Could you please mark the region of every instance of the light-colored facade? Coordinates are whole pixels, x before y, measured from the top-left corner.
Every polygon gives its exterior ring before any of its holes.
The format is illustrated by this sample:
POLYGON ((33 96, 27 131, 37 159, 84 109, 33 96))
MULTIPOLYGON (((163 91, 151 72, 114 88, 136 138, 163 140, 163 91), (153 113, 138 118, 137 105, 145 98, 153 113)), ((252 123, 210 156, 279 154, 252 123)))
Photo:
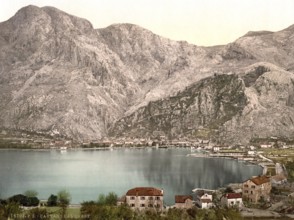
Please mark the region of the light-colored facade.
POLYGON ((221 199, 221 202, 223 206, 230 207, 237 207, 239 208, 243 206, 243 202, 242 195, 239 193, 229 193, 225 194, 221 199))
POLYGON ((192 208, 194 205, 193 201, 193 197, 189 195, 176 195, 175 198, 175 208, 186 209, 192 208))
POLYGON ((205 209, 213 207, 213 200, 212 202, 213 198, 212 195, 205 193, 200 192, 197 194, 196 203, 200 208, 205 209))
POLYGON ((258 177, 254 177, 246 181, 242 184, 242 188, 243 198, 252 203, 257 203, 262 199, 266 201, 270 201, 271 183, 270 177, 266 176, 256 176, 258 177))
POLYGON ((143 210, 147 209, 151 209, 162 210, 163 208, 163 190, 151 187, 138 187, 129 190, 126 195, 126 204, 132 208, 133 209, 143 210))

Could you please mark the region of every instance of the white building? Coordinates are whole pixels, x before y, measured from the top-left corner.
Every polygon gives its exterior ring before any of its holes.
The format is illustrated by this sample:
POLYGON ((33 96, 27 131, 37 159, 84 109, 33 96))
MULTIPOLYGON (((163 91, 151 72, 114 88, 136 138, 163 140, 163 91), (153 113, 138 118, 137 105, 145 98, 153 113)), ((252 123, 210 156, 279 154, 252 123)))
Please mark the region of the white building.
POLYGON ((199 191, 198 193, 197 191, 196 203, 200 208, 205 209, 213 207, 213 200, 212 202, 213 198, 212 195, 208 194, 209 193, 204 193, 204 191, 199 191))
POLYGON ((126 204, 130 206, 131 208, 140 210, 149 209, 163 210, 163 190, 151 187, 135 187, 137 188, 130 189, 126 194, 126 204))
POLYGON ((237 207, 239 208, 243 206, 243 204, 242 195, 239 193, 228 193, 224 195, 221 199, 222 206, 223 205, 227 207, 237 207))

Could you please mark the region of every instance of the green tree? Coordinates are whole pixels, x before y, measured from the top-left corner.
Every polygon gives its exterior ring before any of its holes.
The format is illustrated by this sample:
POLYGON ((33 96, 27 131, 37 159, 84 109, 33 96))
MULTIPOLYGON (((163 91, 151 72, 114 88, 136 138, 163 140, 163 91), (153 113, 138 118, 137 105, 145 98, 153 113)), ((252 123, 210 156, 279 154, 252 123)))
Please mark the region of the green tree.
POLYGON ((57 195, 55 195, 51 194, 47 201, 47 206, 52 207, 53 206, 57 206, 58 202, 58 198, 57 195))
POLYGON ((58 199, 58 204, 61 208, 60 215, 61 219, 64 220, 66 215, 67 208, 70 203, 71 199, 71 196, 69 192, 65 190, 60 190, 62 191, 59 191, 57 195, 58 199))
POLYGON ((58 204, 61 205, 69 206, 67 205, 69 205, 71 200, 71 196, 69 192, 66 190, 62 190, 58 192, 57 196, 58 200, 58 204))
POLYGON ((18 204, 23 206, 27 206, 28 200, 28 199, 25 195, 19 194, 15 195, 11 196, 13 197, 8 198, 8 202, 12 203, 15 202, 13 203, 18 203, 18 204))
POLYGON ((130 220, 133 219, 134 215, 135 215, 133 211, 132 212, 131 208, 126 205, 121 205, 117 207, 118 211, 118 216, 117 214, 118 219, 130 220))
POLYGON ((232 187, 228 186, 228 188, 227 186, 224 192, 225 193, 234 193, 234 189, 233 191, 232 187))
POLYGON ((37 197, 27 197, 27 206, 38 206, 40 201, 37 197))
POLYGON ((29 198, 36 197, 38 196, 38 192, 34 190, 27 190, 24 194, 25 196, 29 198))
POLYGON ((17 215, 21 213, 21 210, 18 203, 14 202, 10 202, 8 201, 4 202, 2 201, 0 205, 0 220, 6 220, 10 218, 17 219, 17 215))
POLYGON ((114 192, 110 192, 105 198, 105 204, 107 205, 111 205, 115 206, 117 203, 118 196, 114 192))
POLYGON ((117 194, 113 193, 115 192, 111 192, 106 195, 102 194, 99 195, 97 202, 98 205, 106 205, 115 206, 117 202, 118 197, 117 194))
POLYGON ((186 210, 179 209, 173 208, 174 209, 169 209, 167 213, 166 219, 171 220, 186 220, 190 219, 190 218, 187 212, 186 211, 186 210))
POLYGON ((99 205, 105 205, 105 203, 106 199, 104 194, 100 194, 98 198, 97 203, 99 205))
POLYGON ((86 201, 81 204, 80 215, 81 213, 81 219, 85 219, 86 220, 90 219, 94 219, 95 214, 97 209, 97 204, 93 201, 86 201))

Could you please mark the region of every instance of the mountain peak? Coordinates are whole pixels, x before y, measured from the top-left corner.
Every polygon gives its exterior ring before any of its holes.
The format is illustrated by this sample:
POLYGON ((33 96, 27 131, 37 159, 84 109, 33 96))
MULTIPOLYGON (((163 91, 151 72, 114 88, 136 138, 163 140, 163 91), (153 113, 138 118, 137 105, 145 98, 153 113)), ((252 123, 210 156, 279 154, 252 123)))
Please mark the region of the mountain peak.
POLYGON ((236 131, 242 139, 250 140, 251 135, 257 134, 261 136, 277 135, 282 131, 285 136, 293 134, 294 78, 290 71, 294 70, 294 51, 292 33, 294 25, 280 32, 251 32, 230 45, 206 48, 167 39, 137 25, 126 23, 114 24, 105 28, 94 30, 90 22, 85 19, 74 16, 53 7, 39 7, 30 5, 21 9, 8 21, 0 23, 0 128, 14 129, 43 132, 49 134, 58 133, 81 140, 92 140, 106 136, 117 120, 123 123, 122 128, 131 124, 140 125, 131 136, 139 137, 136 131, 144 131, 145 124, 138 120, 142 117, 150 128, 150 136, 154 130, 170 131, 174 135, 198 134, 217 135, 216 128, 226 132, 220 135, 235 137, 231 131, 236 131), (259 62, 267 62, 280 68, 269 67, 259 62), (253 125, 258 128, 255 133, 251 132, 253 125), (224 91, 228 92, 227 97, 223 97, 224 91), (205 126, 211 131, 201 129, 205 126), (261 122, 254 125, 254 121, 261 122), (208 124, 210 118, 212 123, 208 124))
POLYGON ((77 17, 69 14, 56 8, 49 6, 47 6, 42 8, 42 10, 48 14, 51 18, 51 20, 55 26, 60 26, 62 32, 62 30, 64 31, 69 28, 70 29, 74 28, 74 29, 78 30, 84 33, 93 30, 93 27, 91 23, 87 20, 86 19, 77 17))
POLYGON ((71 15, 54 7, 46 6, 41 8, 33 5, 28 5, 18 10, 16 14, 8 20, 13 24, 14 28, 21 27, 25 27, 26 30, 31 26, 39 25, 43 26, 47 24, 53 25, 56 30, 65 31, 69 29, 74 29, 80 32, 84 33, 93 30, 93 26, 88 20, 71 15))
POLYGON ((38 17, 44 13, 41 8, 38 7, 33 5, 29 5, 27 6, 26 6, 17 11, 15 15, 9 20, 11 20, 16 24, 27 21, 27 20, 31 20, 36 18, 37 17, 38 17))

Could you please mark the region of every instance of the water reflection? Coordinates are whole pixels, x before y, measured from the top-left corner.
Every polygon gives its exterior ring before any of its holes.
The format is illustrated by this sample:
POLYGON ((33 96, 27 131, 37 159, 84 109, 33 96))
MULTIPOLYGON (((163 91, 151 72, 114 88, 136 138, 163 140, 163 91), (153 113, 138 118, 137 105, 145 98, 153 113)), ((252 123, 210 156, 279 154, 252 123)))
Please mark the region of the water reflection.
POLYGON ((66 189, 70 191, 73 199, 72 203, 77 203, 88 200, 96 200, 100 193, 107 193, 112 191, 120 195, 124 194, 128 189, 138 186, 153 186, 165 189, 165 201, 169 204, 174 203, 174 194, 182 194, 191 193, 192 189, 200 187, 211 188, 219 187, 231 182, 241 182, 249 177, 260 173, 261 169, 256 166, 247 166, 234 160, 201 158, 185 157, 190 152, 185 149, 120 149, 122 150, 104 151, 72 151, 68 150, 66 154, 62 154, 57 151, 47 151, 43 152, 29 151, 0 151, 0 197, 4 198, 17 193, 22 193, 29 189, 33 189, 39 192, 39 197, 43 199, 47 199, 51 193, 56 193, 62 189, 66 189))
POLYGON ((159 186, 163 188, 167 191, 166 200, 173 202, 174 194, 190 194, 192 189, 197 188, 205 188, 214 189, 221 186, 224 186, 229 183, 241 182, 245 180, 250 176, 260 174, 261 169, 255 166, 247 166, 234 160, 217 158, 203 158, 185 157, 184 151, 180 152, 168 149, 164 151, 153 150, 150 156, 146 157, 148 161, 146 164, 149 164, 149 169, 142 169, 145 178, 153 185, 159 186))

